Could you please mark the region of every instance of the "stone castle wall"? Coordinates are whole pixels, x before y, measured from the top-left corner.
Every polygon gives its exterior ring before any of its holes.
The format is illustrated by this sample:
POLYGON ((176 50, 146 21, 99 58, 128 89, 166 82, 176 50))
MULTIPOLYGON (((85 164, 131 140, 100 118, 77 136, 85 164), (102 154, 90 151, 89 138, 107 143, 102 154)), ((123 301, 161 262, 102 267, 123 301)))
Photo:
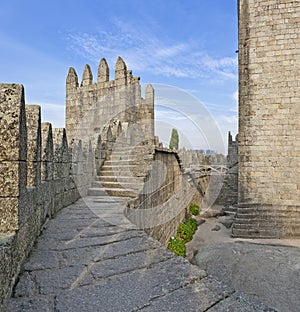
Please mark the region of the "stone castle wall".
POLYGON ((122 122, 123 131, 127 131, 127 127, 138 127, 139 140, 148 143, 154 144, 154 91, 151 85, 146 86, 145 98, 142 98, 141 91, 140 78, 132 76, 132 71, 128 69, 125 63, 120 56, 116 63, 114 80, 109 80, 109 68, 105 59, 101 59, 98 70, 97 82, 93 82, 93 76, 90 66, 86 64, 83 75, 81 85, 79 86, 77 75, 74 68, 70 68, 66 82, 66 129, 69 142, 78 139, 87 138, 87 140, 83 140, 83 146, 88 145, 88 137, 92 142, 93 146, 95 146, 99 136, 102 135, 102 140, 106 139, 103 133, 110 125, 113 135, 117 130, 118 121, 122 122))
POLYGON ((139 197, 129 203, 126 215, 132 222, 166 246, 170 236, 176 236, 178 225, 185 220, 188 212, 188 208, 191 202, 200 204, 201 200, 195 186, 190 182, 187 174, 184 174, 177 152, 172 150, 156 147, 151 169, 148 174, 144 187, 139 197))
POLYGON ((41 123, 41 116, 40 107, 36 105, 25 105, 23 86, 14 84, 0 84, 0 139, 1 143, 0 156, 0 251, 0 301, 9 295, 19 272, 21 264, 30 251, 36 239, 39 235, 46 220, 56 214, 60 209, 73 203, 81 196, 85 195, 94 175, 94 154, 92 150, 84 152, 81 146, 81 142, 73 142, 72 146, 68 145, 65 129, 52 129, 51 123, 41 123))
POLYGON ((260 237, 291 237, 300 236, 300 109, 300 2, 289 0, 239 0, 239 200, 239 207, 236 222, 233 229, 233 236, 260 237))

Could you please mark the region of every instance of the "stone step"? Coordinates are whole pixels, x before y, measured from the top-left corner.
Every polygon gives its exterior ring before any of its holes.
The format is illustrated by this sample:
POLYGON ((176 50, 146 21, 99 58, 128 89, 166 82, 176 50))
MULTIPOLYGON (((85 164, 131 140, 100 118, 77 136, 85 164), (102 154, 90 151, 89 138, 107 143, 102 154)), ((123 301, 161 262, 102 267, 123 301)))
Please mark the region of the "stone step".
POLYGON ((129 171, 125 172, 120 172, 108 170, 103 170, 101 171, 100 172, 100 177, 115 177, 117 179, 118 176, 125 176, 124 173, 127 173, 129 178, 130 177, 132 176, 129 171))
POLYGON ((119 176, 123 176, 122 177, 126 176, 129 178, 137 178, 144 179, 147 173, 147 171, 141 172, 136 172, 134 173, 128 170, 123 170, 119 171, 115 170, 117 171, 101 171, 100 173, 100 177, 115 177, 117 180, 119 176))
POLYGON ((105 160, 104 166, 105 165, 112 166, 121 165, 125 165, 123 166, 129 165, 133 165, 137 164, 137 160, 133 158, 121 158, 122 157, 115 159, 116 158, 105 160))
POLYGON ((153 162, 153 159, 148 157, 144 157, 143 155, 137 155, 136 157, 132 157, 127 155, 119 155, 115 156, 106 158, 104 165, 109 164, 113 164, 118 163, 116 164, 135 165, 137 164, 142 165, 149 164, 153 162))
POLYGON ((245 238, 264 238, 268 239, 277 238, 277 236, 272 232, 267 232, 265 231, 261 233, 257 232, 259 231, 248 229, 249 230, 239 229, 235 229, 233 226, 232 233, 232 237, 245 238))
POLYGON ((134 149, 130 148, 128 149, 113 149, 111 152, 112 155, 117 154, 137 155, 148 155, 153 157, 153 152, 151 151, 146 150, 142 149, 134 149))
POLYGON ((119 170, 125 171, 129 171, 129 173, 131 169, 134 169, 142 166, 139 164, 133 164, 129 165, 125 163, 119 163, 115 165, 107 165, 105 162, 104 164, 101 168, 100 172, 103 171, 121 171, 119 170))
POLYGON ((88 191, 88 196, 105 196, 105 195, 121 197, 128 197, 133 198, 137 197, 138 193, 137 191, 132 189, 112 188, 89 188, 88 191))
POLYGON ((289 224, 286 226, 273 223, 259 223, 251 224, 253 223, 243 224, 238 221, 233 224, 232 236, 237 237, 249 237, 272 238, 295 237, 297 236, 300 237, 300 224, 289 224))
POLYGON ((112 176, 106 175, 108 176, 99 176, 95 177, 95 181, 106 182, 117 182, 124 183, 122 182, 129 183, 142 183, 144 182, 144 178, 143 177, 127 176, 120 176, 110 175, 112 176))
POLYGON ((143 183, 140 183, 118 182, 95 181, 93 182, 92 183, 92 188, 102 188, 100 187, 107 188, 121 188, 138 190, 142 189, 143 185, 143 183))
POLYGON ((291 221, 294 219, 299 219, 299 213, 295 212, 288 212, 290 213, 284 212, 286 213, 280 212, 262 212, 264 211, 259 212, 247 213, 242 213, 239 211, 237 211, 237 219, 242 220, 260 220, 264 221, 264 220, 268 221, 268 220, 272 221, 276 221, 277 220, 282 222, 291 221))

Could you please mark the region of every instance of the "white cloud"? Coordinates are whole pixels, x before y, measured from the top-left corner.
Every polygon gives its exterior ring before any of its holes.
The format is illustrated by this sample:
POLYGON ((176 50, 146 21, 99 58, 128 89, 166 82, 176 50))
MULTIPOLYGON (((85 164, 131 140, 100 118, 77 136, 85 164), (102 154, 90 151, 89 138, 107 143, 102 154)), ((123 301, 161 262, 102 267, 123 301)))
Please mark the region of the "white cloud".
POLYGON ((201 51, 200 47, 194 42, 179 42, 173 41, 168 38, 163 38, 163 34, 156 35, 154 30, 144 25, 132 25, 119 20, 114 20, 114 26, 108 31, 101 31, 97 33, 70 33, 68 37, 72 50, 94 63, 98 63, 100 57, 105 56, 109 63, 114 63, 119 54, 123 57, 129 68, 139 72, 146 72, 167 77, 188 77, 191 79, 203 78, 216 79, 236 79, 237 75, 237 57, 214 57, 210 55, 205 51, 201 51))

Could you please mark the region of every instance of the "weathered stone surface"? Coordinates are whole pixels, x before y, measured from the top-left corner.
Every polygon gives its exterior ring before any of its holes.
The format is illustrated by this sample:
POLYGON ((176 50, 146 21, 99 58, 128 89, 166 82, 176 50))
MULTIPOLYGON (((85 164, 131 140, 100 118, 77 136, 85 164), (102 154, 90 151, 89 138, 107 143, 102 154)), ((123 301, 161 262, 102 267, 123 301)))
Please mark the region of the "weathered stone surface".
MULTIPOLYGON (((300 252, 299 248, 279 246, 263 245, 238 242, 233 243, 213 244, 201 247, 194 258, 193 263, 197 264, 200 268, 238 290, 256 296, 267 305, 279 311, 298 311, 300 302, 299 292, 300 286, 299 275, 300 269, 299 262, 300 252)), ((233 303, 232 299, 226 301, 223 310, 221 303, 216 307, 220 307, 220 311, 226 311, 225 306, 230 307, 233 303)), ((240 298, 239 301, 244 302, 240 298)))
POLYGON ((22 85, 14 84, 0 84, 0 135, 1 139, 0 160, 3 161, 16 161, 21 160, 26 161, 26 150, 27 146, 26 135, 26 124, 24 94, 24 89, 22 85), (22 151, 18 151, 20 147, 22 151))
POLYGON ((93 77, 91 69, 89 65, 87 64, 86 63, 84 70, 82 80, 81 86, 87 86, 91 85, 93 81, 93 77))
POLYGON ((250 296, 248 296, 239 292, 235 292, 232 296, 226 298, 209 309, 210 312, 242 312, 240 311, 247 312, 254 312, 258 311, 269 312, 275 312, 277 311, 273 309, 268 307, 260 302, 254 297, 250 296))
POLYGON ((18 199, 16 198, 1 198, 0 196, 0 213, 1 217, 0 222, 0 232, 3 233, 11 233, 15 232, 18 228, 18 199))
POLYGON ((137 308, 142 307, 150 300, 157 297, 185 286, 193 279, 201 278, 203 273, 179 258, 160 263, 146 270, 137 271, 120 276, 95 285, 76 289, 57 296, 56 307, 61 310, 66 310, 66 307, 73 311, 94 311, 100 308, 104 311, 119 311, 121 306, 123 311, 132 311, 137 308))
POLYGON ((53 178, 53 147, 52 128, 52 124, 43 122, 41 125, 42 143, 42 149, 41 153, 42 158, 42 162, 41 177, 42 181, 46 181, 54 179, 53 178))
POLYGON ((40 106, 36 105, 25 105, 26 114, 27 136, 27 187, 33 187, 39 185, 41 182, 41 143, 42 145, 41 138, 41 110, 40 106))
POLYGON ((105 58, 102 58, 99 64, 98 71, 98 83, 104 82, 108 82, 109 80, 109 68, 105 58))
POLYGON ((6 303, 4 307, 4 312, 38 312, 42 311, 49 312, 53 312, 54 310, 54 298, 45 296, 45 297, 39 296, 41 297, 37 297, 11 300, 6 303))
POLYGON ((149 305, 138 311, 172 311, 176 312, 187 311, 212 311, 209 309, 217 303, 215 302, 221 301, 221 306, 224 299, 228 297, 232 294, 234 290, 230 287, 226 286, 219 282, 210 278, 206 278, 199 281, 197 281, 187 287, 178 289, 171 293, 151 300, 149 305))

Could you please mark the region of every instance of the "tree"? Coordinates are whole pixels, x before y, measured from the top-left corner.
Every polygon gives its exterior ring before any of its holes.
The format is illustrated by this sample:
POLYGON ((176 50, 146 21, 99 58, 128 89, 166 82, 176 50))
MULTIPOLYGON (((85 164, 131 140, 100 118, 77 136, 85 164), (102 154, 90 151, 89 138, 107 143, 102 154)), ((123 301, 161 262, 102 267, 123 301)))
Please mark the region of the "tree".
POLYGON ((178 132, 174 127, 172 130, 171 137, 169 145, 169 149, 174 149, 178 150, 179 142, 179 137, 178 132))

